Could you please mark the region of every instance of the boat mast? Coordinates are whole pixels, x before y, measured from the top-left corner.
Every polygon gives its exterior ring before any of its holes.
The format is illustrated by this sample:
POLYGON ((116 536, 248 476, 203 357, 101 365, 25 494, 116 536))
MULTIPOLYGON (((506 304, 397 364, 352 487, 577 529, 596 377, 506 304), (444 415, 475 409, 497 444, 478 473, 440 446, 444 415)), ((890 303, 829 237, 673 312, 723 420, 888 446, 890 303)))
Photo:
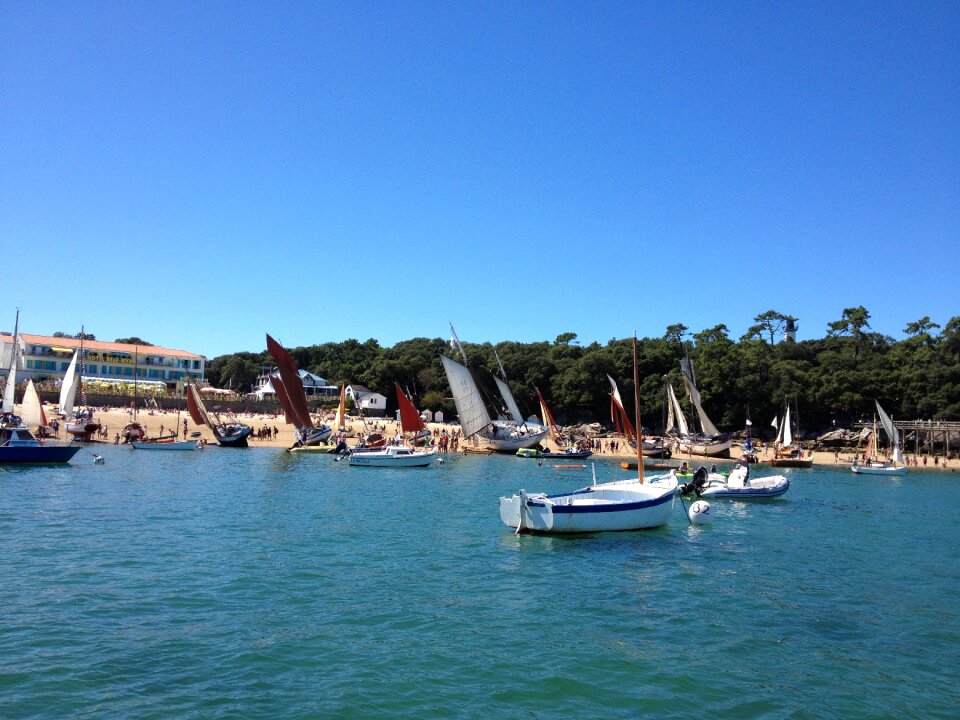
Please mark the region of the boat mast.
POLYGON ((15 409, 15 374, 18 351, 18 342, 19 306, 16 311, 15 327, 12 342, 12 348, 10 365, 4 391, 3 404, 3 412, 13 413, 15 409))
POLYGON ((458 337, 452 324, 452 322, 449 322, 451 330, 452 335, 451 342, 451 346, 455 346, 459 351, 462 358, 464 366, 467 366, 468 364, 467 358, 458 337))
POLYGON ((9 370, 12 372, 15 368, 17 357, 17 349, 18 343, 17 339, 18 335, 19 313, 20 307, 16 308, 15 325, 14 333, 12 339, 12 349, 10 366, 9 370))
MULTIPOLYGON (((85 336, 85 326, 81 325, 80 341, 80 354, 79 358, 80 362, 79 383, 78 386, 80 391, 81 403, 83 403, 83 411, 85 412, 86 408, 86 404, 85 400, 86 396, 83 389, 83 376, 85 368, 85 350, 84 346, 85 336)), ((75 418, 80 414, 75 412, 75 418)))
POLYGON ((635 403, 635 417, 637 456, 638 472, 638 479, 641 484, 644 483, 644 478, 642 452, 642 439, 640 409, 639 375, 638 362, 638 349, 636 331, 633 336, 633 352, 635 403))
MULTIPOLYGON (((137 419, 138 390, 138 345, 135 345, 135 360, 134 383, 135 394, 134 395, 134 403, 133 422, 136 423, 137 419)), ((82 375, 81 380, 82 382, 82 375)))

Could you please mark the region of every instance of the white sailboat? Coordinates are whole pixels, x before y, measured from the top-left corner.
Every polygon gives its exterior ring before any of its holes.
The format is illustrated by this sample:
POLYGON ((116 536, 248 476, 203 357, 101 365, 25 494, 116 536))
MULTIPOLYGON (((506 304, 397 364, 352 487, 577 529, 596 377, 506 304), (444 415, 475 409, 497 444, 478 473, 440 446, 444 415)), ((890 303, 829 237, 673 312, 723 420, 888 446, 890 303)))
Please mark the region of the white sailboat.
POLYGON ((668 415, 665 433, 668 435, 688 436, 690 433, 686 418, 682 410, 672 385, 668 380, 666 386, 668 415))
POLYGON ((68 417, 72 415, 74 411, 74 404, 79 382, 77 374, 77 364, 79 355, 79 351, 75 351, 62 381, 60 391, 58 403, 58 414, 64 417, 68 417))
MULTIPOLYGON (((638 477, 635 479, 596 484, 594 471, 594 484, 573 492, 554 495, 530 494, 523 490, 509 497, 500 497, 500 516, 503 523, 518 532, 561 534, 635 530, 659 527, 667 523, 672 511, 678 487, 674 472, 645 480, 641 452, 638 447, 637 452, 638 477)), ((638 388, 636 339, 634 336, 634 364, 635 388, 638 388)), ((635 393, 636 413, 636 426, 640 427, 639 390, 635 393)))
MULTIPOLYGON (((676 435, 680 450, 690 455, 698 455, 716 457, 727 457, 732 444, 732 438, 725 434, 721 434, 709 418, 701 405, 700 394, 696 386, 692 361, 687 356, 681 360, 681 368, 683 372, 683 378, 691 404, 694 408, 699 425, 699 432, 685 432, 681 429, 676 435)), ((679 419, 683 415, 673 394, 674 411, 679 419)), ((683 425, 687 426, 684 418, 683 425)), ((672 386, 669 391, 672 395, 672 386)))
POLYGON ((495 452, 514 453, 519 449, 532 447, 540 443, 548 435, 548 429, 544 426, 527 423, 523 418, 507 383, 494 376, 495 380, 510 414, 511 420, 493 420, 485 404, 480 391, 470 371, 466 366, 466 357, 451 324, 455 346, 459 349, 465 364, 459 363, 441 354, 441 359, 449 382, 457 409, 464 440, 473 439, 476 444, 495 452))
MULTIPOLYGON (((904 463, 899 437, 899 432, 891 419, 879 404, 875 399, 876 408, 882 425, 892 447, 891 462, 878 462, 867 456, 873 453, 865 453, 864 463, 855 463, 851 469, 856 474, 885 475, 901 476, 906 474, 907 469, 904 463)), ((874 453, 878 447, 876 426, 871 437, 871 446, 874 453)))
POLYGON ((40 437, 53 436, 53 431, 48 425, 46 415, 32 379, 28 380, 21 405, 21 418, 24 424, 33 430, 35 436, 40 437))
POLYGON ((81 332, 81 347, 74 355, 62 382, 58 406, 58 411, 66 420, 66 430, 78 440, 84 441, 89 440, 101 427, 100 423, 94 421, 92 411, 88 409, 77 412, 75 408, 75 402, 77 391, 81 388, 83 379, 84 357, 83 341, 84 331, 82 327, 81 332))
POLYGON ((12 339, 11 361, 5 386, 1 408, 4 415, 12 415, 14 411, 16 384, 16 373, 19 362, 20 348, 18 331, 19 313, 19 307, 16 315, 15 328, 12 339))
POLYGON ((779 467, 810 468, 814 462, 811 454, 804 458, 804 449, 799 443, 795 443, 792 432, 791 408, 788 401, 782 423, 780 424, 775 442, 775 449, 774 456, 769 462, 770 466, 779 467))

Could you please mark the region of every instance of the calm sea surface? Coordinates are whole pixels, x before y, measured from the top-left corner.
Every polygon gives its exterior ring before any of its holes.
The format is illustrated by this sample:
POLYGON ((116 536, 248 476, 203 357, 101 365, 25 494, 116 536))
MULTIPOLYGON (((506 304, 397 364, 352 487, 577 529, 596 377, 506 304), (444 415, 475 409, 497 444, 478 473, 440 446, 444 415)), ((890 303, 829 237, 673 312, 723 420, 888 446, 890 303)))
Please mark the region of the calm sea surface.
MULTIPOLYGON (((788 471, 794 484, 783 499, 765 504, 713 502, 717 517, 712 528, 690 527, 679 505, 669 526, 660 530, 570 538, 516 536, 498 520, 498 496, 518 490, 559 491, 589 484, 588 470, 564 470, 508 457, 451 457, 440 467, 391 471, 349 467, 326 456, 303 457, 266 449, 152 453, 107 446, 104 465, 94 465, 87 450, 63 468, 0 468, 0 718, 421 717, 439 718, 830 717, 957 717, 960 674, 960 474, 915 473, 903 479, 859 478, 839 470, 788 471)), ((607 460, 596 462, 599 481, 628 475, 607 460)))

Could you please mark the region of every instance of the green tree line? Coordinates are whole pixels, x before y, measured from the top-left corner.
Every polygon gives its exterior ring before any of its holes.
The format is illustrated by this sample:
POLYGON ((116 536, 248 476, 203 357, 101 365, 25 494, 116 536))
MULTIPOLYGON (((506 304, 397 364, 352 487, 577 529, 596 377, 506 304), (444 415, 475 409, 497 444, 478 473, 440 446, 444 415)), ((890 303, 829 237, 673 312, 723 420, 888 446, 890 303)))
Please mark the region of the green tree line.
MULTIPOLYGON (((874 398, 898 419, 960 419, 960 317, 954 316, 941 327, 927 316, 904 327, 905 339, 899 341, 872 331, 865 307, 846 308, 839 320, 829 323, 823 338, 794 342, 784 335, 796 319, 773 310, 761 313, 744 336, 733 340, 724 324, 693 333, 683 324, 668 325, 662 337, 638 339, 642 425, 655 430, 664 427, 665 382, 671 382, 683 406, 686 402, 679 362, 686 353, 693 361, 703 407, 719 428, 727 430, 742 430, 749 415, 756 429, 771 432, 770 421, 782 413, 787 400, 799 415, 802 431, 818 431, 832 426, 849 427, 855 420, 872 418, 874 398)), ((615 379, 630 410, 634 403, 632 338, 580 345, 574 333, 563 333, 552 342, 462 343, 472 370, 491 399, 496 397, 491 375, 498 370, 496 354, 502 361, 521 411, 540 414, 534 388, 540 389, 557 421, 564 424, 587 421, 609 422, 609 375, 615 379)), ((394 381, 410 393, 421 408, 444 411, 449 419, 456 415, 439 355, 460 358, 444 339, 414 338, 384 349, 376 340, 350 340, 289 349, 299 366, 325 378, 332 384, 356 383, 388 396, 388 409, 395 407, 394 381)), ((263 367, 273 364, 265 350, 259 353, 246 352, 216 357, 206 365, 207 379, 216 386, 247 391, 263 367)))

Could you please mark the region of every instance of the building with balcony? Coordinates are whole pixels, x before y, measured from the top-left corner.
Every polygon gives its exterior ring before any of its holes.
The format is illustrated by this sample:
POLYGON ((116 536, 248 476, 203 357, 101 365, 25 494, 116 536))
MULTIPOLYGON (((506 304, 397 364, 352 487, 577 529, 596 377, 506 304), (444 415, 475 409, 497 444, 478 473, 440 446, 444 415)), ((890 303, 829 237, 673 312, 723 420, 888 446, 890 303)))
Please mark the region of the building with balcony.
MULTIPOLYGON (((36 382, 63 379, 75 352, 82 349, 84 356, 77 362, 82 365, 82 377, 86 380, 102 380, 107 382, 128 383, 136 380, 154 384, 163 383, 171 392, 184 382, 199 382, 205 378, 205 357, 191 352, 154 346, 124 344, 71 338, 43 336, 19 333, 22 356, 17 372, 18 381, 30 378, 36 382)), ((2 342, 0 376, 4 377, 8 374, 13 350, 13 340, 11 334, 1 334, 0 338, 2 342)))
MULTIPOLYGON (((298 371, 304 388, 305 395, 309 399, 338 397, 340 392, 338 386, 329 385, 326 379, 302 369, 298 371)), ((276 366, 263 366, 256 382, 254 390, 249 394, 259 400, 276 398, 276 393, 272 383, 272 377, 277 371, 276 366)))

